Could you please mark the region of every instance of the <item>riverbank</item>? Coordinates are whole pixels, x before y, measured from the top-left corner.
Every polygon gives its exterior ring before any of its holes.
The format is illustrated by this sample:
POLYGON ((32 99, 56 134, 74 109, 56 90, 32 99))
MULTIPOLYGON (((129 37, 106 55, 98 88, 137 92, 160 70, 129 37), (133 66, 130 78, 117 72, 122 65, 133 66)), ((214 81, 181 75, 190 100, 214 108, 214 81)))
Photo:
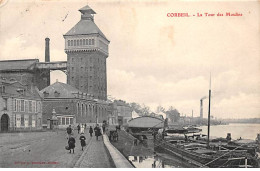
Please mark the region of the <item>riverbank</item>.
POLYGON ((113 146, 119 150, 136 168, 190 168, 194 167, 194 166, 180 159, 166 153, 158 151, 154 152, 154 147, 153 140, 148 140, 148 147, 143 146, 145 145, 139 144, 135 147, 133 143, 134 137, 122 130, 118 132, 119 136, 119 140, 116 142, 111 142, 113 146))

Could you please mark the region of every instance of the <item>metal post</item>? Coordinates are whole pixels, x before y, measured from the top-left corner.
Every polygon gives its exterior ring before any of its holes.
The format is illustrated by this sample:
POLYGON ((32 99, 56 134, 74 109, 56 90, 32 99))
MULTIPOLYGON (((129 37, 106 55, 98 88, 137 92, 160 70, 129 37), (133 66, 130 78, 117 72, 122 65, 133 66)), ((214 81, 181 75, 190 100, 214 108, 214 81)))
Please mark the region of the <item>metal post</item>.
POLYGON ((208 116, 208 132, 207 143, 207 147, 209 147, 209 143, 210 133, 210 111, 211 97, 211 73, 210 75, 210 80, 209 95, 209 101, 208 116))
POLYGON ((245 168, 247 168, 247 157, 245 157, 245 168))

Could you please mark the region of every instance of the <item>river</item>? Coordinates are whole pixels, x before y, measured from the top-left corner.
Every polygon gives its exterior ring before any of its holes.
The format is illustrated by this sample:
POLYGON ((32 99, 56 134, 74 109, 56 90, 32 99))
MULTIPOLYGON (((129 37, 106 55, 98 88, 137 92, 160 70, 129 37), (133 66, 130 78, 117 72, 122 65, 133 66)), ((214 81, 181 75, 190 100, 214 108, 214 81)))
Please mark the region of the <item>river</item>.
MULTIPOLYGON (((231 133, 232 140, 233 139, 237 139, 241 137, 241 138, 246 139, 250 139, 254 140, 258 134, 256 133, 260 133, 260 124, 230 124, 228 125, 214 125, 210 127, 210 136, 215 137, 226 137, 227 133, 231 133)), ((156 156, 129 156, 128 159, 138 168, 150 168, 154 167, 159 168, 177 168, 181 167, 183 168, 190 167, 188 163, 183 163, 183 161, 179 160, 179 159, 167 154, 159 154, 156 156)), ((207 126, 200 126, 202 127, 197 127, 201 129, 202 129, 202 134, 207 134, 207 126)))
MULTIPOLYGON (((221 137, 225 138, 227 135, 227 133, 231 133, 232 140, 233 139, 237 139, 241 137, 241 138, 246 139, 250 139, 255 140, 256 137, 259 132, 260 134, 260 124, 231 124, 227 125, 214 125, 210 127, 210 136, 217 137, 221 137)), ((207 126, 201 126, 202 132, 200 133, 204 134, 207 134, 207 126)))

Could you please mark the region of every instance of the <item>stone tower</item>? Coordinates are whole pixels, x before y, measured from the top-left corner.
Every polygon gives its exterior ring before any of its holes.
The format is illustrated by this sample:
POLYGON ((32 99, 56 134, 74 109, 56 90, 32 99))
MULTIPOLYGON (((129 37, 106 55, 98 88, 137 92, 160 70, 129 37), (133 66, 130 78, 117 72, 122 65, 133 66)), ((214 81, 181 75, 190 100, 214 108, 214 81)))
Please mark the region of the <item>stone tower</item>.
POLYGON ((65 51, 67 55, 67 83, 83 92, 93 96, 97 99, 106 100, 107 98, 107 86, 106 63, 106 59, 108 56, 108 49, 109 41, 97 26, 94 22, 94 17, 95 11, 93 10, 87 5, 79 10, 81 13, 81 20, 71 29, 64 35, 65 41, 65 51))

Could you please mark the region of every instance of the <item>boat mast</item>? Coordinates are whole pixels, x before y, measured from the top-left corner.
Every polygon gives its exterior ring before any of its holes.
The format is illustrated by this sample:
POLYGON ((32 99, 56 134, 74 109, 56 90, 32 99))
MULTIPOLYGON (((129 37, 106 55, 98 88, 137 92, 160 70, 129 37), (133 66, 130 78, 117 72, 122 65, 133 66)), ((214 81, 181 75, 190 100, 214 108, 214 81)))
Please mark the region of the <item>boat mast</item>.
POLYGON ((210 130, 210 112, 211 98, 211 72, 210 74, 210 78, 209 93, 209 101, 208 116, 208 132, 207 141, 207 145, 209 148, 209 144, 210 130))

